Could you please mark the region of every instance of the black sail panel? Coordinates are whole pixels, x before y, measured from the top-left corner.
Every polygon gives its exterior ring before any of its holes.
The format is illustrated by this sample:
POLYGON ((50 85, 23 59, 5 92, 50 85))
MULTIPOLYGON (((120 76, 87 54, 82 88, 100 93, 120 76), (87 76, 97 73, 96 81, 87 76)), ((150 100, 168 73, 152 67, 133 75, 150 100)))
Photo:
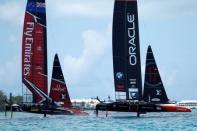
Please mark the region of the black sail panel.
POLYGON ((145 75, 144 88, 144 92, 143 97, 144 101, 151 103, 168 103, 168 98, 165 91, 162 81, 160 76, 159 71, 156 64, 154 56, 152 51, 151 46, 149 46, 147 51, 146 62, 145 75))
POLYGON ((127 92, 126 83, 126 68, 125 47, 126 49, 125 40, 126 42, 125 37, 125 6, 126 6, 125 2, 115 1, 114 9, 113 24, 113 34, 112 38, 113 54, 113 59, 114 75, 115 89, 116 95, 116 99, 119 100, 126 100, 126 90, 127 92))
POLYGON ((51 85, 50 92, 49 96, 55 101, 61 103, 64 107, 68 107, 72 105, 69 94, 67 88, 64 78, 63 74, 59 60, 58 56, 56 53, 54 60, 52 74, 51 85))
POLYGON ((56 79, 64 83, 65 83, 64 77, 63 74, 60 63, 59 59, 57 54, 55 54, 53 65, 52 78, 56 79))
POLYGON ((114 10, 113 23, 113 41, 112 39, 113 47, 113 54, 114 76, 115 86, 116 96, 116 100, 141 100, 142 94, 141 73, 140 51, 139 39, 138 18, 137 4, 137 0, 115 0, 114 10))

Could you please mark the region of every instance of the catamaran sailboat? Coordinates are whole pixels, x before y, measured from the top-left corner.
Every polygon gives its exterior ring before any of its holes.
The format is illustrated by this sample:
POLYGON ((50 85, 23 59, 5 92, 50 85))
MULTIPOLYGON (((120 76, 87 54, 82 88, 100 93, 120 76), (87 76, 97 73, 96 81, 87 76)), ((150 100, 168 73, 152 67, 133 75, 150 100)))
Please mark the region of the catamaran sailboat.
POLYGON ((140 48, 139 38, 138 19, 137 0, 115 0, 113 22, 112 42, 113 52, 113 62, 114 74, 115 94, 116 102, 106 103, 100 102, 102 103, 97 104, 96 109, 97 115, 99 110, 106 111, 136 112, 137 112, 139 117, 139 113, 154 112, 190 112, 191 110, 187 108, 180 107, 174 106, 176 105, 169 104, 167 96, 160 77, 153 55, 150 45, 148 48, 146 62, 146 68, 144 90, 144 94, 142 94, 142 82, 141 71, 140 48))
POLYGON ((22 47, 22 73, 23 95, 23 104, 22 109, 25 111, 34 113, 51 114, 88 114, 80 111, 81 110, 76 109, 71 106, 70 98, 66 87, 61 69, 57 55, 56 56, 54 62, 53 75, 51 87, 50 96, 48 96, 48 87, 47 58, 47 34, 46 17, 45 0, 28 0, 27 3, 25 15, 23 34, 22 47), (63 106, 59 104, 60 100, 58 97, 61 95, 62 97, 63 106), (58 69, 55 65, 59 65, 58 69))

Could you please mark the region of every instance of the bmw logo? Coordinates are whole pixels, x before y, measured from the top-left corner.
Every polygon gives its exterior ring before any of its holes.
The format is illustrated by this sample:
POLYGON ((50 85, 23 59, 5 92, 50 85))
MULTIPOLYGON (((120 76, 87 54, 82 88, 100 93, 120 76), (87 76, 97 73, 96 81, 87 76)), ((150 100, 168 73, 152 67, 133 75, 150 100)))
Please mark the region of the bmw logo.
POLYGON ((121 72, 117 72, 116 74, 116 78, 119 79, 123 79, 123 73, 121 72))

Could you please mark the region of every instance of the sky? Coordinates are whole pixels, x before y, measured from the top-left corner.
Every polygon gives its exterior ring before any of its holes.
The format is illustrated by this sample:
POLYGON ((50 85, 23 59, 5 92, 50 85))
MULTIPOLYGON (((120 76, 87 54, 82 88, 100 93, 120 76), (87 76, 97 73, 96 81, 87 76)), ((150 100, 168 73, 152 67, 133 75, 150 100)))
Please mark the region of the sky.
MULTIPOLYGON (((93 98, 98 96, 102 99, 107 99, 108 96, 115 97, 113 78, 112 55, 112 20, 114 1, 110 0, 46 0, 47 16, 48 66, 48 74, 50 79, 52 71, 52 65, 55 53, 58 53, 69 92, 72 99, 83 98, 93 98)), ((142 74, 144 80, 145 60, 147 47, 151 44, 155 57, 168 97, 172 100, 197 99, 197 84, 196 86, 197 78, 197 38, 197 0, 138 0, 139 20, 142 74)), ((11 92, 16 95, 21 95, 22 90, 21 73, 21 56, 23 23, 26 3, 26 0, 1 0, 0 3, 0 53, 0 89, 7 93, 11 92)))

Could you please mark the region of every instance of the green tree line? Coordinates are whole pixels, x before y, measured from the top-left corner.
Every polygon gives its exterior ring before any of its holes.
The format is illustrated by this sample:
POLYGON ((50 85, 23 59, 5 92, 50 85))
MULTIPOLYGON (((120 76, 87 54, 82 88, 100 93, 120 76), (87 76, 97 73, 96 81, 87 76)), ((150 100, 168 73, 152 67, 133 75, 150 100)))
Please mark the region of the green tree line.
POLYGON ((5 106, 4 108, 5 102, 7 100, 7 96, 5 95, 3 91, 0 90, 0 111, 4 110, 5 106))
MULTIPOLYGON (((7 95, 2 91, 0 89, 0 111, 3 111, 5 107, 6 101, 9 102, 10 100, 9 101, 9 96, 5 96, 7 95)), ((22 96, 18 96, 20 95, 16 96, 12 96, 12 103, 14 104, 18 104, 19 106, 22 102, 22 96)))

